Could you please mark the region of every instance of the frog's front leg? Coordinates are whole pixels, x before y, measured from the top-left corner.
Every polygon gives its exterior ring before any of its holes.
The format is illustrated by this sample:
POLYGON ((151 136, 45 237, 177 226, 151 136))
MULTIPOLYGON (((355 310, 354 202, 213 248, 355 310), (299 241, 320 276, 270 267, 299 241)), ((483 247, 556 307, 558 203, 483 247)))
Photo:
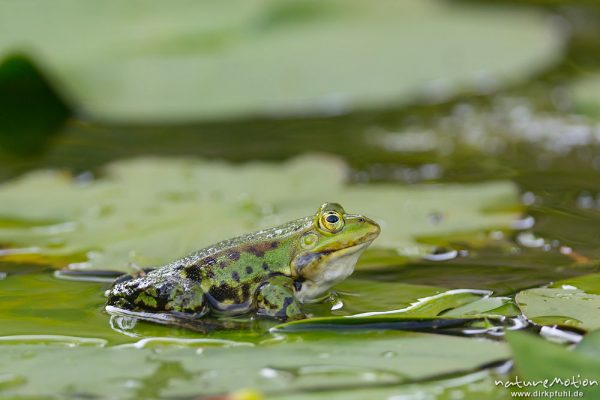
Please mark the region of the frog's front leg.
POLYGON ((258 315, 285 320, 294 320, 306 318, 300 307, 300 302, 294 297, 294 282, 291 278, 281 275, 276 275, 266 279, 257 291, 256 296, 257 311, 258 315))

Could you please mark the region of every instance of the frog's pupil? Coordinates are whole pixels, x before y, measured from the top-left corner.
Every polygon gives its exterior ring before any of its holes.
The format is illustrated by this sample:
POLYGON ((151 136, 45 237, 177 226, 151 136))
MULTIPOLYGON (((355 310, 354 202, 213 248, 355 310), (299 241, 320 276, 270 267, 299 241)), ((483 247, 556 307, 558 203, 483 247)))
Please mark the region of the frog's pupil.
POLYGON ((335 215, 330 215, 326 217, 326 221, 330 223, 334 223, 338 222, 339 218, 335 215))

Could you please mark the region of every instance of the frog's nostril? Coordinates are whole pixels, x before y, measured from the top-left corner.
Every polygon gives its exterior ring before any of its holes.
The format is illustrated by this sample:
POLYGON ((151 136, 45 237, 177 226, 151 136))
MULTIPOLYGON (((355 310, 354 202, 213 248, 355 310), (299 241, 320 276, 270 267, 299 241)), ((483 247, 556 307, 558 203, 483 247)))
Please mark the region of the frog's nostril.
POLYGON ((364 223, 365 221, 365 219, 361 217, 359 218, 358 219, 359 224, 360 223, 364 223))

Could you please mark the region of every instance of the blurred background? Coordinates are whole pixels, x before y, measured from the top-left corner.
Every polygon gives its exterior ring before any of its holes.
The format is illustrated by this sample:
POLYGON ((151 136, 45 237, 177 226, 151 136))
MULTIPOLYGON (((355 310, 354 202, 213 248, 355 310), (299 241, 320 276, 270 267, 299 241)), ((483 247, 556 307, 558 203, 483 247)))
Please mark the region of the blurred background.
POLYGON ((0 1, 0 104, 1 178, 6 179, 38 165, 86 169, 119 157, 143 154, 188 155, 223 158, 238 161, 256 158, 280 159, 305 151, 323 151, 341 154, 353 163, 362 179, 439 180, 483 179, 486 173, 505 176, 519 157, 516 146, 544 141, 544 151, 563 154, 573 145, 595 139, 593 127, 598 103, 598 11, 595 2, 539 1, 524 2, 432 1, 232 1, 177 1, 166 7, 159 1, 106 2, 44 1, 0 1), (581 114, 590 118, 589 138, 582 137, 581 114))

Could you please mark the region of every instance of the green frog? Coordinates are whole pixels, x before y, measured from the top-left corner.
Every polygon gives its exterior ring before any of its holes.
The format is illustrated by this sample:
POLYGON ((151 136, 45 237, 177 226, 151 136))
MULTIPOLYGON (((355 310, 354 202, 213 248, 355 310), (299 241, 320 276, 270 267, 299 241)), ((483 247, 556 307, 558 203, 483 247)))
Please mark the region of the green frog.
POLYGON ((361 215, 349 214, 337 203, 324 203, 315 215, 291 221, 285 224, 224 241, 198 251, 162 267, 142 273, 137 276, 129 275, 119 278, 107 292, 107 309, 114 308, 130 313, 141 313, 147 315, 165 314, 176 317, 200 318, 209 313, 232 316, 254 312, 260 316, 282 320, 292 320, 306 318, 300 304, 322 299, 331 287, 345 279, 351 274, 360 255, 380 233, 380 227, 375 221, 361 215))

